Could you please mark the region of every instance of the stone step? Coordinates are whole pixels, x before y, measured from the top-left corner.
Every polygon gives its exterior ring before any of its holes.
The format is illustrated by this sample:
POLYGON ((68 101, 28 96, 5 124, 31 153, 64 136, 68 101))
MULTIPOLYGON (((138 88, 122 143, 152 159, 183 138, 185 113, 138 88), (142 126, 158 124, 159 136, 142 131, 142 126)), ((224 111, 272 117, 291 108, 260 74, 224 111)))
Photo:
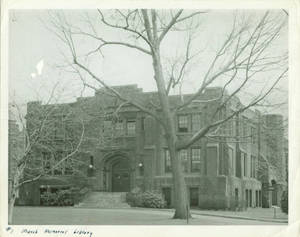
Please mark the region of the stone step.
POLYGON ((126 193, 106 192, 91 192, 77 205, 75 207, 96 208, 127 208, 131 207, 126 203, 126 193))

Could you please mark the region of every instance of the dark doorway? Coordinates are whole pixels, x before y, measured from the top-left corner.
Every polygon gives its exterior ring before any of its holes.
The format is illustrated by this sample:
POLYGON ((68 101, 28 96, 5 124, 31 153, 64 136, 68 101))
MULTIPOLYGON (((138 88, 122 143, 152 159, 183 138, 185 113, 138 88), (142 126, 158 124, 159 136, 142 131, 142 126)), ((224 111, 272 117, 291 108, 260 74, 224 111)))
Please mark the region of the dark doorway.
POLYGON ((272 205, 273 205, 277 206, 278 204, 277 196, 276 181, 274 180, 271 181, 272 187, 272 205))
POLYGON ((115 192, 129 192, 130 190, 130 174, 129 163, 127 159, 122 158, 112 165, 112 191, 115 192))
POLYGON ((263 191, 259 190, 259 207, 263 206, 262 205, 262 192, 263 191))
POLYGON ((199 204, 199 189, 197 188, 190 188, 190 206, 193 207, 197 207, 199 204))
POLYGON ((169 207, 171 206, 171 188, 169 187, 164 187, 163 189, 162 187, 162 192, 164 197, 165 203, 166 201, 166 206, 169 207))
POLYGON ((255 193, 255 207, 258 207, 259 206, 258 202, 259 204, 258 190, 256 190, 255 193))
POLYGON ((235 188, 235 207, 238 207, 239 205, 239 197, 238 188, 235 188))
POLYGON ((246 207, 249 207, 249 202, 248 189, 245 190, 246 202, 246 207))
POLYGON ((252 207, 252 191, 250 188, 249 193, 249 207, 252 207))

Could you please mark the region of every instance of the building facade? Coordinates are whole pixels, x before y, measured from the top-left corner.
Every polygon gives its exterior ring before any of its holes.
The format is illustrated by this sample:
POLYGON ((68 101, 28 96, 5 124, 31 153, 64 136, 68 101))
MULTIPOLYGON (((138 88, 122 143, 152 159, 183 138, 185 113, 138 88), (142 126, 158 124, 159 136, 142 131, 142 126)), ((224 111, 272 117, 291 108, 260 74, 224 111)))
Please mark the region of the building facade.
MULTIPOLYGON (((137 187, 143 190, 153 190, 162 192, 169 206, 173 206, 172 168, 165 137, 161 125, 151 117, 132 106, 124 103, 108 93, 105 89, 101 89, 91 97, 78 98, 76 102, 56 105, 43 105, 39 102, 32 102, 28 103, 27 124, 28 130, 44 117, 36 115, 47 108, 52 111, 46 120, 51 124, 47 130, 48 135, 41 139, 43 145, 34 149, 32 153, 32 164, 40 166, 44 171, 50 170, 44 177, 33 183, 25 185, 22 190, 22 201, 24 205, 40 205, 40 195, 46 189, 56 190, 60 188, 76 187, 80 188, 89 187, 92 191, 111 192, 128 192, 137 187), (54 169, 50 167, 71 152, 79 141, 79 139, 84 124, 84 135, 77 153, 54 169)), ((188 148, 180 151, 190 205, 202 208, 227 209, 242 209, 246 207, 269 207, 273 205, 279 205, 281 192, 286 188, 286 160, 284 149, 283 119, 281 115, 264 115, 257 111, 247 109, 211 132, 188 148)), ((221 88, 208 88, 203 94, 196 99, 187 107, 179 111, 175 116, 177 135, 180 140, 190 137, 197 131, 206 125, 221 101, 215 99, 221 92, 221 88)), ((146 107, 156 108, 159 115, 157 92, 144 92, 135 85, 114 87, 118 92, 128 96, 146 107)), ((217 113, 216 119, 222 119, 242 105, 237 97, 217 113)), ((169 96, 171 106, 175 107, 193 95, 179 96, 169 96)))

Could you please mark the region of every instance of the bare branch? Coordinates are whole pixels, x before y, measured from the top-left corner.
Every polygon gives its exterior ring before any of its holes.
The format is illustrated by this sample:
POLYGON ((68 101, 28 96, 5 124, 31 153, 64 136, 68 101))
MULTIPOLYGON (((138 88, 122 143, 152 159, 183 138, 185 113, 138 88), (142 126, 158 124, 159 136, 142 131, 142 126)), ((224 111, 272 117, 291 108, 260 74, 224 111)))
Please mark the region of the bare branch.
POLYGON ((103 86, 110 91, 120 99, 125 102, 130 104, 142 111, 146 113, 156 119, 158 122, 163 123, 159 117, 155 114, 155 112, 148 109, 147 109, 141 105, 121 95, 118 91, 113 88, 109 86, 102 80, 90 71, 90 70, 80 63, 75 59, 74 63, 79 66, 79 67, 85 71, 93 78, 103 86))
POLYGON ((178 19, 182 13, 184 11, 182 10, 183 9, 179 10, 176 14, 171 20, 167 26, 165 27, 163 31, 158 38, 158 42, 161 42, 170 29, 176 24, 178 19))

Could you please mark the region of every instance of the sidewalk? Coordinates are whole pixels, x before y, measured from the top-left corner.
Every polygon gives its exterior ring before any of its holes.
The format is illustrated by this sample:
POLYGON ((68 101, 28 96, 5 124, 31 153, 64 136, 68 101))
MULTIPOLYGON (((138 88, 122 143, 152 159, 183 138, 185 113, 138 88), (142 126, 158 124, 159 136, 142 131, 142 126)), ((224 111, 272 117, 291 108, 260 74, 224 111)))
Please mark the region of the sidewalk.
POLYGON ((248 208, 247 211, 236 211, 238 212, 233 211, 213 210, 203 210, 191 209, 191 213, 194 214, 198 215, 215 216, 228 218, 243 219, 262 221, 273 222, 288 223, 288 215, 284 213, 279 209, 276 209, 276 218, 274 218, 274 209, 272 208, 248 208))
MULTIPOLYGON (((247 220, 252 220, 266 222, 284 223, 288 223, 288 215, 284 213, 280 209, 276 209, 276 218, 274 218, 274 209, 272 208, 249 208, 245 211, 237 211, 215 210, 208 210, 192 209, 190 210, 192 215, 210 216, 228 218, 247 220)), ((158 210, 163 211, 174 212, 174 209, 162 209, 146 208, 134 207, 132 208, 139 209, 158 211, 158 210)))

